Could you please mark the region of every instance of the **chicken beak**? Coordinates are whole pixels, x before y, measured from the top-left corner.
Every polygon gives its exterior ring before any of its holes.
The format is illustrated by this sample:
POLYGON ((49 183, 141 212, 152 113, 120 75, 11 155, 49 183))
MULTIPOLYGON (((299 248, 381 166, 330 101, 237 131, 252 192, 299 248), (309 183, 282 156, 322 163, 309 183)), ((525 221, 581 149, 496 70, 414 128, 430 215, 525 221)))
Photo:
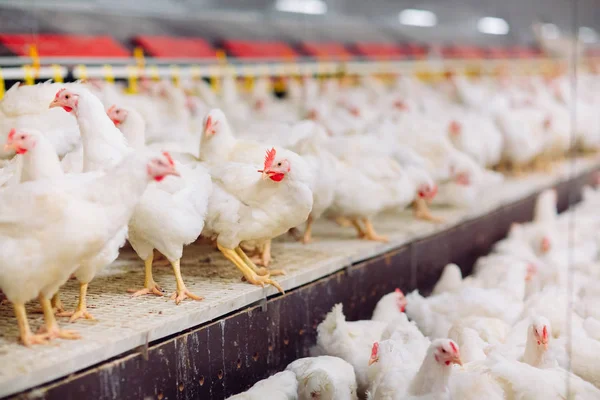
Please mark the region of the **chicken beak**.
POLYGON ((6 143, 4 146, 4 151, 14 150, 13 149, 13 148, 12 144, 6 143))
POLYGON ((453 363, 458 365, 463 366, 462 360, 461 360, 460 356, 456 355, 458 356, 455 356, 452 360, 453 363))
POLYGON ((174 167, 169 171, 168 171, 167 175, 171 175, 179 177, 181 176, 179 172, 174 168, 176 167, 174 167))
POLYGON ((60 105, 57 99, 54 100, 50 103, 49 108, 61 107, 60 106, 60 105))
POLYGON ((370 358, 368 364, 370 366, 375 363, 378 362, 378 358, 376 357, 374 358, 370 358))

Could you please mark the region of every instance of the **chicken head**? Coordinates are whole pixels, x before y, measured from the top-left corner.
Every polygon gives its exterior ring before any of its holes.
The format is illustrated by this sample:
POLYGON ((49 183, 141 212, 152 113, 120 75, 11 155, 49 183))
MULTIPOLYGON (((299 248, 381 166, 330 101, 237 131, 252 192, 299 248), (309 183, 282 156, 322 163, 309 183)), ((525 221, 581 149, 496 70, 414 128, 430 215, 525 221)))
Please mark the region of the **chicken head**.
POLYGON ((432 343, 434 357, 437 363, 447 366, 451 364, 463 365, 460 357, 460 352, 457 344, 453 340, 447 339, 438 339, 432 343))
POLYGON ((49 108, 62 107, 65 111, 70 112, 77 108, 79 97, 79 95, 65 88, 61 88, 56 94, 55 99, 50 103, 49 108))
POLYGON ((402 291, 398 288, 395 289, 396 300, 396 304, 400 312, 405 312, 407 301, 405 296, 402 291))
POLYGON ((150 160, 147 165, 147 169, 148 175, 152 177, 156 181, 162 181, 166 176, 170 175, 177 176, 181 176, 175 168, 175 164, 172 158, 168 152, 163 152, 161 156, 155 157, 150 160))
POLYGON ((220 121, 225 118, 224 113, 219 109, 212 109, 205 117, 203 123, 203 130, 205 137, 209 138, 215 135, 219 132, 220 121))
POLYGON ((426 200, 430 200, 434 198, 436 196, 437 192, 437 185, 433 184, 433 185, 429 184, 425 183, 427 184, 421 184, 417 189, 417 196, 426 200))
POLYGON ((537 346, 542 347, 544 351, 548 349, 550 324, 548 319, 540 316, 533 319, 529 329, 533 339, 537 342, 537 346))
POLYGON ((38 132, 28 132, 18 131, 12 128, 8 135, 7 141, 5 145, 5 150, 14 150, 18 154, 25 154, 29 150, 34 148, 37 142, 37 138, 38 132))
POLYGON ((286 159, 278 159, 276 155, 276 151, 274 147, 269 150, 267 150, 265 158, 264 166, 262 170, 258 170, 258 172, 262 173, 262 179, 267 179, 268 178, 275 182, 279 182, 283 180, 287 173, 291 172, 291 166, 290 162, 286 159))
POLYGON ((373 343, 371 354, 368 364, 370 366, 375 363, 379 361, 379 344, 378 342, 374 342, 374 345, 373 343))
POLYGON ((123 123, 126 119, 128 115, 128 111, 122 108, 117 107, 116 105, 112 105, 107 111, 107 114, 112 121, 117 127, 123 123))

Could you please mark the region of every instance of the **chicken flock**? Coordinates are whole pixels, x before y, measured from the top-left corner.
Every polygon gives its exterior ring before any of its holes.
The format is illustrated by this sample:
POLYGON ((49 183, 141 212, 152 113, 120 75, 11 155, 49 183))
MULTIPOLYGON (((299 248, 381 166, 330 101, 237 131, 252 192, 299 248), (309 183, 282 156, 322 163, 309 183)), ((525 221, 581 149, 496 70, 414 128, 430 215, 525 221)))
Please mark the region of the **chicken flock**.
POLYGON ((430 297, 424 297, 416 290, 406 295, 399 289, 382 297, 375 307, 371 320, 346 321, 341 304, 336 304, 317 327, 317 344, 311 352, 314 356, 296 360, 281 372, 256 384, 249 391, 229 398, 239 400, 270 398, 280 400, 348 400, 366 397, 370 400, 449 399, 474 400, 518 400, 600 399, 600 313, 598 308, 600 275, 600 244, 597 233, 600 221, 596 211, 600 201, 600 190, 584 187, 584 201, 573 211, 558 216, 556 212, 556 191, 547 189, 538 198, 534 220, 530 223, 513 225, 508 236, 496 244, 492 253, 478 259, 472 275, 463 278, 460 268, 454 264, 447 264, 430 297), (574 212, 578 218, 573 226, 574 212))
POLYGON ((382 211, 413 208, 415 217, 435 222, 440 220, 429 210, 430 203, 466 207, 477 201, 478 192, 503 180, 500 171, 518 174, 531 169, 545 169, 570 150, 596 151, 600 146, 598 79, 583 75, 577 98, 571 100, 567 77, 500 77, 473 79, 457 77, 430 85, 404 75, 389 83, 369 75, 354 82, 347 80, 287 79, 287 96, 282 99, 273 96, 269 79, 257 79, 251 91, 241 91, 235 78, 225 77, 217 94, 202 79, 176 84, 169 81, 141 81, 139 94, 126 94, 120 84, 97 81, 12 86, 0 103, 0 135, 5 142, 0 173, 0 289, 14 307, 22 343, 28 346, 57 338, 78 338, 78 333, 60 329, 54 316, 94 319, 86 304, 87 289, 96 274, 115 260, 126 240, 145 264, 145 281, 131 291, 134 296, 164 294, 151 272, 156 256, 172 264, 177 289, 170 297, 178 304, 185 299, 202 300, 201 295, 187 290, 180 265, 184 247, 200 239, 208 241, 239 269, 248 284, 281 287, 273 277, 285 271, 270 269, 272 239, 289 232, 305 243, 312 241, 311 226, 322 216, 355 230, 360 240, 387 241, 371 222, 382 211), (80 300, 75 310, 64 310, 58 291, 70 276, 80 283, 80 300), (35 334, 30 331, 24 304, 37 297, 45 317, 45 331, 35 334), (579 123, 571 136, 568 106, 577 102, 579 123))

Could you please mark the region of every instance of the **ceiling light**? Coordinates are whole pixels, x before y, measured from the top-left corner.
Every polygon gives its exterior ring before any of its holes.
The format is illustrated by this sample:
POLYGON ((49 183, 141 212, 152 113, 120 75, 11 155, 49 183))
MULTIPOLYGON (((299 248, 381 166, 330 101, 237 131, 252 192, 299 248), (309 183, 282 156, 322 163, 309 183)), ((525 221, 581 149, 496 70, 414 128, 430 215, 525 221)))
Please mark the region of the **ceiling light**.
POLYGON ((437 19, 436 14, 430 11, 414 9, 406 9, 399 13, 399 19, 400 23, 404 25, 424 27, 431 27, 437 25, 437 19))
POLYGON ((541 25, 541 33, 544 38, 551 39, 556 39, 560 36, 560 32, 558 28, 555 24, 551 23, 545 23, 541 25))
POLYGON ((481 33, 497 35, 506 35, 509 31, 509 26, 506 20, 501 18, 493 17, 484 17, 479 20, 477 24, 477 28, 481 33))
POLYGON ((307 14, 314 14, 312 15, 325 14, 327 11, 327 4, 322 0, 277 0, 275 4, 275 8, 279 11, 283 12, 287 12, 307 14))
POLYGON ((585 43, 594 43, 598 41, 598 35, 594 29, 587 27, 583 27, 583 26, 579 28, 579 40, 580 40, 585 43))

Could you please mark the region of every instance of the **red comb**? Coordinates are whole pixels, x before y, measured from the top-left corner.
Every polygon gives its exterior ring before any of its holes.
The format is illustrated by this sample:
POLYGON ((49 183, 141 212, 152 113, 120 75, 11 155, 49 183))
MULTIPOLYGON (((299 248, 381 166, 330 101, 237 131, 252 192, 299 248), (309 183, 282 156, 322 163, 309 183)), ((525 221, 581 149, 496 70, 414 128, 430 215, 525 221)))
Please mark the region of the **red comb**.
POLYGON ((263 170, 267 171, 273 163, 275 159, 276 155, 276 150, 273 148, 269 150, 267 150, 265 157, 264 166, 263 170))
POLYGON ((449 129, 449 130, 451 134, 459 134, 461 130, 461 124, 458 122, 454 120, 450 122, 449 129))
POLYGON ((379 346, 378 342, 374 342, 374 343, 372 347, 371 358, 376 358, 377 356, 379 346))
POLYGON ((406 304, 407 303, 404 295, 402 291, 398 288, 397 287, 395 291, 396 295, 396 304, 400 312, 405 312, 406 304))
POLYGON ((59 96, 64 90, 65 92, 66 88, 62 88, 56 93, 55 98, 56 99, 58 99, 59 96))
POLYGON ((8 140, 9 142, 13 140, 16 133, 16 129, 14 128, 12 128, 9 133, 8 136, 8 140))
POLYGON ((458 353, 458 349, 456 345, 455 345, 453 341, 450 341, 450 345, 452 349, 455 352, 453 353, 458 353))
POLYGON ((212 119, 209 115, 206 119, 205 128, 205 130, 207 130, 211 128, 212 124, 212 119))
POLYGON ((548 336, 547 326, 544 326, 543 329, 542 335, 543 333, 543 338, 547 338, 548 336))
POLYGON ((170 165, 172 166, 176 165, 174 163, 174 161, 171 156, 168 152, 165 151, 161 153, 167 158, 167 159, 170 165))

